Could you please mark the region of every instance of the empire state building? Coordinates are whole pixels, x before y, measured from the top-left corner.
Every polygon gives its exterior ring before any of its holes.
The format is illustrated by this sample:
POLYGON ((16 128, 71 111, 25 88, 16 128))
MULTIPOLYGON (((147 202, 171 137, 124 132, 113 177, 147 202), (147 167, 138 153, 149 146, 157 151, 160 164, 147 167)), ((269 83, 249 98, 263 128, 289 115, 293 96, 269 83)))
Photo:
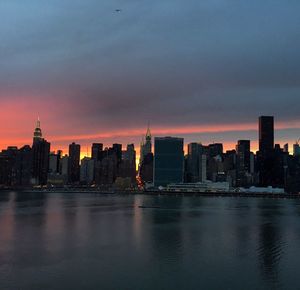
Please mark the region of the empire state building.
POLYGON ((38 118, 35 130, 34 129, 33 143, 37 143, 35 142, 40 141, 43 139, 42 136, 42 132, 40 126, 40 122, 39 118, 38 118))
POLYGON ((33 157, 32 172, 33 184, 36 185, 46 185, 47 183, 47 176, 49 168, 50 143, 45 140, 42 136, 42 132, 40 126, 40 121, 38 118, 37 122, 36 127, 34 131, 32 151, 33 157))

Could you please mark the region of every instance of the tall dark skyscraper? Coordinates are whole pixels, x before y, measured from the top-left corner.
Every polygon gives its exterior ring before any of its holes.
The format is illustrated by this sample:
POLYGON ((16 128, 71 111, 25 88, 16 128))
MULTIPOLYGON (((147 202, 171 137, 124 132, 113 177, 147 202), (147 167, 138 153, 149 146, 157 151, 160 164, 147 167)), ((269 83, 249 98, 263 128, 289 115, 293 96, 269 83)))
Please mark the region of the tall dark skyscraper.
POLYGON ((49 168, 50 143, 46 141, 46 140, 42 138, 42 131, 40 127, 40 120, 38 119, 36 127, 34 133, 32 151, 32 171, 33 183, 37 185, 46 185, 47 183, 47 176, 49 168))
POLYGON ((259 117, 259 150, 261 155, 264 156, 268 155, 268 154, 272 153, 272 152, 274 148, 274 117, 272 116, 263 116, 259 117))
POLYGON ((152 152, 152 136, 151 134, 149 124, 147 130, 145 137, 142 141, 140 147, 140 164, 141 164, 143 160, 146 156, 152 152))
POLYGON ((135 183, 136 181, 136 152, 134 146, 134 144, 128 144, 127 146, 127 150, 124 150, 122 153, 122 161, 119 167, 118 176, 124 178, 129 177, 131 181, 131 183, 135 183))
POLYGON ((236 180, 237 186, 247 186, 248 184, 247 176, 249 176, 250 172, 250 140, 239 140, 237 145, 236 148, 236 180))
POLYGON ((221 156, 223 153, 223 144, 221 143, 212 143, 214 144, 209 144, 208 148, 209 152, 209 156, 212 157, 219 156, 217 155, 221 156))
POLYGON ((140 145, 140 149, 139 170, 139 178, 140 176, 142 182, 144 183, 149 182, 153 182, 153 163, 152 142, 152 136, 150 130, 149 123, 148 125, 147 132, 140 145))
POLYGON ((93 160, 97 161, 101 160, 103 149, 103 144, 101 143, 93 143, 92 145, 92 149, 91 156, 93 160))
POLYGON ((193 142, 193 143, 188 144, 188 152, 186 162, 186 182, 204 182, 206 179, 206 156, 203 152, 203 148, 202 144, 193 142))
POLYGON ((239 140, 237 145, 236 147, 237 161, 237 165, 240 169, 245 171, 250 172, 250 140, 239 140))
POLYGON ((118 166, 121 163, 122 159, 122 144, 119 144, 115 143, 115 145, 114 143, 112 147, 113 149, 113 150, 115 153, 117 157, 118 166))
POLYGON ((15 184, 16 182, 16 177, 15 179, 16 173, 15 166, 16 162, 16 158, 18 154, 18 150, 17 147, 13 146, 9 146, 7 149, 2 151, 0 155, 0 184, 4 184, 7 186, 11 186, 15 184))
POLYGON ((279 186, 276 176, 280 174, 278 173, 278 167, 275 173, 275 163, 274 138, 274 116, 260 116, 259 119, 259 145, 258 160, 259 178, 259 182, 261 186, 279 186))
POLYGON ((79 182, 80 178, 80 145, 73 142, 73 143, 69 145, 69 164, 68 168, 69 174, 69 182, 71 183, 75 183, 79 182))
POLYGON ((59 171, 60 164, 58 163, 60 163, 60 159, 61 157, 60 153, 51 152, 49 156, 49 173, 54 174, 58 173, 59 171))
POLYGON ((23 187, 30 186, 30 185, 32 170, 32 150, 30 146, 26 145, 19 149, 18 154, 16 160, 16 174, 17 184, 20 186, 25 186, 23 187))
POLYGON ((184 170, 184 159, 183 142, 183 138, 167 137, 156 137, 154 143, 155 141, 154 150, 154 186, 165 186, 171 183, 179 183, 183 182, 184 170))

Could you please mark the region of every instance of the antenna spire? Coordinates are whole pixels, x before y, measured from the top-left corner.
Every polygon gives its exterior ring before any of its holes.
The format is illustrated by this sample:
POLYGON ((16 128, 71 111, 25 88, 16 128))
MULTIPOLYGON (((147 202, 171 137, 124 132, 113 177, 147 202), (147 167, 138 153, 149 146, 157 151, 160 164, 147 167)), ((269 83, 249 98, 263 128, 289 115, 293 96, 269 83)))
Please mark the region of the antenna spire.
POLYGON ((36 142, 34 141, 38 141, 42 139, 42 133, 40 125, 40 121, 39 116, 36 123, 36 127, 34 131, 33 141, 36 142))
POLYGON ((40 118, 38 117, 37 119, 36 128, 40 128, 40 118))
POLYGON ((147 137, 151 139, 150 123, 150 121, 148 121, 147 130, 146 135, 146 139, 147 137))

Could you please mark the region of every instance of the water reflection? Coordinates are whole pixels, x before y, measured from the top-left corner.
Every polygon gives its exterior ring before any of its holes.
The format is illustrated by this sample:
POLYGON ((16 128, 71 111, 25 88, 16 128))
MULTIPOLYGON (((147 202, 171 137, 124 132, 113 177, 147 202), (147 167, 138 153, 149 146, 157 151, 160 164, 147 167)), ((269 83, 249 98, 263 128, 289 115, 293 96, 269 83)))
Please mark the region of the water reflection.
POLYGON ((49 256, 47 252, 47 248, 45 246, 45 226, 47 218, 46 212, 47 204, 47 195, 43 193, 34 194, 30 193, 16 192, 14 195, 14 221, 13 226, 14 230, 14 234, 12 242, 13 252, 12 258, 13 260, 13 264, 17 265, 21 268, 26 266, 29 260, 31 267, 38 267, 49 263, 49 256), (34 245, 34 251, 32 251, 32 245, 34 245))
POLYGON ((4 192, 0 192, 0 209, 1 207, 1 203, 4 203, 9 201, 10 197, 10 192, 2 191, 4 192))
POLYGON ((233 198, 218 198, 146 196, 75 194, 26 194, 17 192, 0 194, 0 289, 74 289, 104 289, 123 289, 123 285, 128 285, 129 289, 199 289, 199 285, 205 289, 221 289, 225 287, 232 289, 300 289, 300 281, 291 278, 291 270, 300 267, 296 257, 300 254, 299 201, 233 198), (158 206, 161 208, 139 208, 140 205, 158 206), (55 283, 58 278, 62 284, 57 288, 55 283), (66 287, 65 280, 72 286, 66 287))
POLYGON ((258 255, 261 272, 265 280, 269 282, 272 286, 272 289, 281 289, 282 286, 280 282, 280 261, 283 254, 284 247, 284 243, 282 239, 280 226, 280 222, 278 220, 282 214, 281 207, 278 201, 273 201, 262 199, 258 205, 260 219, 259 228, 259 238, 257 251, 258 255))
POLYGON ((228 205, 228 208, 235 213, 232 217, 233 228, 236 239, 236 244, 237 254, 242 258, 246 258, 252 254, 248 251, 251 249, 252 235, 254 231, 253 226, 253 221, 251 215, 251 209, 253 205, 250 201, 246 201, 243 199, 239 198, 232 201, 232 203, 228 205))

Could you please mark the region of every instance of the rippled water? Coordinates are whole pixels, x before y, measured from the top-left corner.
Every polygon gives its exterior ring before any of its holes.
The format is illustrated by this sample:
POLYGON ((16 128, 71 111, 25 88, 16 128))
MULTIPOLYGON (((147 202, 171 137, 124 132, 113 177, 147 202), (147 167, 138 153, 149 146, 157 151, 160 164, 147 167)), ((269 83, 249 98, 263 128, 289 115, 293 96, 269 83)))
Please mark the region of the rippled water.
POLYGON ((40 289, 114 289, 118 290, 165 289, 300 289, 300 201, 245 198, 164 197, 107 195, 85 193, 79 194, 29 194, 10 192, 12 193, 0 193, 0 289, 40 289), (160 208, 139 208, 140 205, 151 206, 160 206, 160 208))

